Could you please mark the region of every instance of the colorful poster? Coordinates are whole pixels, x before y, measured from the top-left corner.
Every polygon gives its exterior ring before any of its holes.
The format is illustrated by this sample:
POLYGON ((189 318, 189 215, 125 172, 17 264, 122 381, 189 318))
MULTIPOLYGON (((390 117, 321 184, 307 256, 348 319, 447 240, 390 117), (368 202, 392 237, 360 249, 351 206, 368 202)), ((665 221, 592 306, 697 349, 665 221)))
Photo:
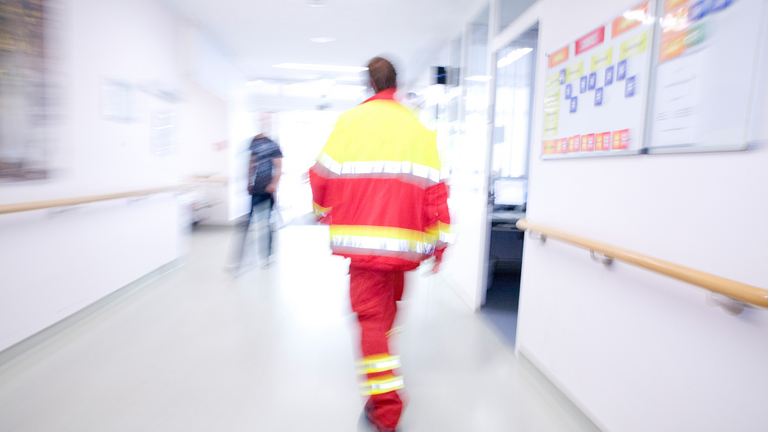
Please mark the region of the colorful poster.
POLYGON ((630 9, 626 10, 550 55, 548 66, 552 69, 546 75, 545 105, 542 120, 545 127, 543 142, 555 141, 548 148, 547 158, 569 157, 571 153, 580 152, 579 156, 588 156, 597 151, 613 154, 629 154, 640 153, 645 124, 647 97, 652 51, 648 45, 651 41, 656 23, 652 18, 657 4, 647 0, 630 9), (629 140, 629 130, 638 135, 633 142, 629 140), (563 88, 562 96, 552 92, 563 88), (597 131, 615 131, 615 146, 613 132, 594 132, 597 131), (625 131, 623 141, 621 131, 625 131))
POLYGON ((549 55, 548 61, 549 63, 549 68, 552 68, 568 60, 569 56, 569 52, 570 46, 567 46, 549 55))

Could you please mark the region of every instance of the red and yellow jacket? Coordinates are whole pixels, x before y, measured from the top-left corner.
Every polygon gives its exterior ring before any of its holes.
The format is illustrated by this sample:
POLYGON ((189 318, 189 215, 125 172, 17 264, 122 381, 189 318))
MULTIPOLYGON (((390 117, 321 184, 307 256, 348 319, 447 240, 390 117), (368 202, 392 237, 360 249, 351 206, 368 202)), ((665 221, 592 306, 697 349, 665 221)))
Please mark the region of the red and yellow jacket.
POLYGON ((380 270, 410 270, 416 268, 421 261, 435 254, 440 255, 450 239, 450 218, 447 204, 448 190, 446 183, 442 181, 435 133, 427 129, 405 108, 393 100, 394 88, 381 92, 364 103, 341 115, 323 150, 309 173, 316 215, 325 223, 330 224, 331 243, 334 254, 351 258, 351 265, 380 270))

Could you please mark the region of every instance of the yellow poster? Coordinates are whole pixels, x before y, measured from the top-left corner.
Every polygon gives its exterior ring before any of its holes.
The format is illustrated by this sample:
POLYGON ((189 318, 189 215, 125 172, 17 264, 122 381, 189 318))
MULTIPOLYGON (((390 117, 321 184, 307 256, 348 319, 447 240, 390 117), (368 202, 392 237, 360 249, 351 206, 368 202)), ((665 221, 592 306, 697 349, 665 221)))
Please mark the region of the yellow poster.
POLYGON ((553 122, 545 123, 544 126, 544 136, 547 137, 556 136, 558 131, 558 123, 559 122, 555 121, 553 122))
POLYGON ((558 89, 556 90, 550 90, 546 92, 545 97, 545 107, 553 106, 558 105, 559 107, 560 97, 560 90, 558 89))
POLYGON ((555 88, 559 85, 559 74, 555 74, 548 76, 546 79, 546 89, 555 88))
POLYGON ((559 116, 559 105, 555 105, 550 107, 545 107, 544 114, 544 122, 555 122, 558 120, 559 116))
POLYGON ((577 79, 581 78, 583 75, 583 61, 582 61, 570 66, 566 70, 566 82, 570 82, 577 79))
POLYGON ((591 72, 594 72, 600 69, 603 69, 612 64, 612 55, 613 49, 612 47, 596 54, 592 57, 591 64, 591 72))
POLYGON ((635 55, 642 53, 646 50, 647 40, 647 32, 643 33, 633 37, 621 43, 620 47, 620 51, 619 60, 624 60, 635 55))

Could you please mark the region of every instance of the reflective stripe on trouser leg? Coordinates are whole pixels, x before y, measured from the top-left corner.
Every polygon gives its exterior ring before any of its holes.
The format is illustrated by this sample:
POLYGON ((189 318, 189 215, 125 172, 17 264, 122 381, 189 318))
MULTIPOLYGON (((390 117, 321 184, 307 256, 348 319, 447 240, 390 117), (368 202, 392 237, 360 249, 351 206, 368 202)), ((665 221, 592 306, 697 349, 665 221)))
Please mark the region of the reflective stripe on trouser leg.
POLYGON ((401 376, 395 377, 390 374, 380 377, 372 378, 366 382, 360 383, 361 391, 362 395, 376 395, 395 391, 404 388, 403 378, 401 376))
POLYGON ((358 373, 361 374, 368 374, 389 371, 400 367, 400 356, 390 356, 386 354, 381 354, 367 357, 361 361, 357 363, 358 373))

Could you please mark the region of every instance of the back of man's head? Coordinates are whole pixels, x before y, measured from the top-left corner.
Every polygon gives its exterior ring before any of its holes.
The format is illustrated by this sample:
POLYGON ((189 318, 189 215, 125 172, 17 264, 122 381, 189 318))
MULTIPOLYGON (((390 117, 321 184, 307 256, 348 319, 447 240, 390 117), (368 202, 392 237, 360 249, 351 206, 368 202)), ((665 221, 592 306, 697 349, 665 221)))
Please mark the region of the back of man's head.
POLYGON ((376 93, 392 88, 397 89, 397 74, 393 65, 386 59, 380 57, 376 57, 371 59, 368 65, 368 70, 373 88, 376 93))

